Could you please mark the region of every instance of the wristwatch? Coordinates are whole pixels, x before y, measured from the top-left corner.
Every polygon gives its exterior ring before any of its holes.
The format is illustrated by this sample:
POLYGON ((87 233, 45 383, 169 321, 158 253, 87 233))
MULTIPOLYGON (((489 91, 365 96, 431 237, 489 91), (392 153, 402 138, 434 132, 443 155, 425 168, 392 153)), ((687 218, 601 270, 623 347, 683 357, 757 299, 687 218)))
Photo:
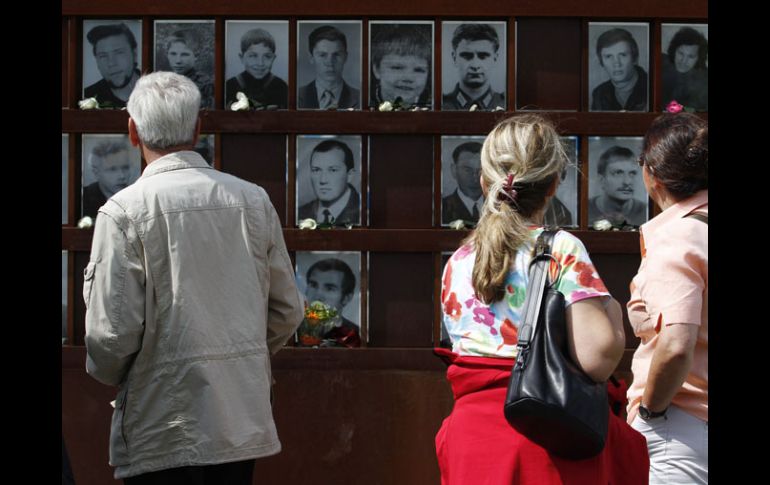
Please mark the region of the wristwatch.
POLYGON ((646 421, 658 417, 665 416, 667 410, 667 406, 664 410, 658 412, 654 412, 645 407, 644 405, 640 404, 639 409, 639 415, 642 419, 646 421))

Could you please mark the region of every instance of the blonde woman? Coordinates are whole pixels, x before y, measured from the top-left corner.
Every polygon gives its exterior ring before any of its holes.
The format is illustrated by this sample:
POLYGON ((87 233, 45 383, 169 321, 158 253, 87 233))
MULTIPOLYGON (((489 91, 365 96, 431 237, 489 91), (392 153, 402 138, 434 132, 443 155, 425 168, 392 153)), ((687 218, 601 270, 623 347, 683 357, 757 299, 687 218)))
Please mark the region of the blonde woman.
MULTIPOLYGON (((481 154, 481 186, 486 196, 478 226, 449 260, 444 271, 442 286, 443 321, 452 342, 452 351, 437 349, 451 364, 447 372, 455 398, 455 406, 437 434, 436 444, 443 485, 476 483, 495 484, 567 484, 646 483, 647 473, 646 448, 642 437, 621 419, 611 413, 609 435, 604 452, 590 459, 573 461, 554 457, 511 427, 503 416, 503 404, 511 370, 517 351, 517 335, 527 284, 534 243, 543 230, 543 215, 548 201, 555 195, 567 158, 556 130, 548 121, 537 115, 519 115, 500 122, 485 139, 481 154)), ((616 368, 622 355, 625 340, 620 305, 610 295, 594 267, 581 241, 568 232, 559 231, 553 240, 552 253, 561 265, 552 264, 551 271, 557 287, 565 296, 569 353, 577 365, 598 383, 606 380, 616 368)))

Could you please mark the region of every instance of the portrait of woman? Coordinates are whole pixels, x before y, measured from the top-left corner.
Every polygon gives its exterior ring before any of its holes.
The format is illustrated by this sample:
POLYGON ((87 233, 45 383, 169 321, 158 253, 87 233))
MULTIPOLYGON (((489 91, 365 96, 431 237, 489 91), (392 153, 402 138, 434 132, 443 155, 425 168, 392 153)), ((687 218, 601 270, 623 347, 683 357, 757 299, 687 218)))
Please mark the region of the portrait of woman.
POLYGON ((662 94, 660 107, 663 112, 666 107, 673 99, 680 104, 695 111, 708 111, 708 26, 704 24, 697 25, 663 24, 662 29, 663 44, 665 51, 661 57, 661 76, 662 94))

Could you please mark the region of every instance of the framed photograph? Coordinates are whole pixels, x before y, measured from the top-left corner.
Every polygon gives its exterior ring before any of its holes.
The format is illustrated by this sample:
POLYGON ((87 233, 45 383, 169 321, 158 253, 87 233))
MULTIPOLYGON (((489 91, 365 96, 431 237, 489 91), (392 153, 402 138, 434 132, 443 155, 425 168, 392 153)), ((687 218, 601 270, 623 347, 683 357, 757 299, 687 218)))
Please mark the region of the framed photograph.
POLYGON ((433 37, 434 21, 369 21, 370 32, 369 53, 370 67, 370 96, 369 105, 376 108, 385 101, 399 104, 403 107, 417 106, 433 109, 433 37))
POLYGON ((201 93, 201 109, 214 109, 215 27, 214 20, 154 20, 154 45, 155 49, 154 66, 154 71, 170 71, 184 75, 195 82, 201 93))
POLYGON ((195 146, 193 150, 202 156, 210 166, 214 167, 215 145, 215 134, 201 134, 198 141, 195 146))
POLYGON ((68 182, 69 138, 69 134, 62 134, 62 153, 61 157, 62 171, 62 189, 61 193, 62 199, 62 225, 67 224, 68 220, 68 182))
POLYGON ((82 61, 83 98, 96 98, 101 108, 124 108, 128 98, 141 74, 142 33, 141 20, 127 19, 93 20, 83 19, 82 61))
POLYGON ((68 339, 67 330, 67 287, 68 289, 67 280, 67 267, 68 255, 67 251, 62 250, 62 299, 62 345, 66 344, 68 339))
POLYGON ((574 227, 578 227, 578 152, 578 136, 566 136, 561 138, 566 153, 568 157, 569 163, 560 175, 561 179, 555 196, 550 201, 546 209, 544 216, 544 223, 548 226, 552 226, 564 228, 574 227))
POLYGON ((670 102, 675 100, 689 111, 708 111, 708 24, 685 24, 663 23, 661 29, 661 87, 662 93, 660 110, 665 111, 666 107, 670 102))
POLYGON ((441 183, 442 200, 441 205, 441 226, 447 226, 454 221, 461 220, 467 225, 473 226, 477 223, 484 203, 480 180, 480 155, 485 136, 441 136, 441 158, 442 162, 441 183))
POLYGON ((361 252, 337 252, 317 251, 307 252, 297 251, 296 256, 296 276, 298 288, 304 296, 308 307, 315 302, 320 302, 334 309, 341 315, 341 319, 337 319, 332 327, 323 331, 318 335, 314 333, 306 318, 298 331, 299 345, 306 345, 358 347, 361 341, 361 252))
POLYGON ((615 226, 629 225, 639 226, 648 220, 648 196, 642 178, 642 173, 637 161, 641 152, 643 137, 589 137, 589 183, 588 224, 590 228, 598 220, 606 219, 615 226))
POLYGON ((590 111, 649 111, 649 23, 621 23, 589 22, 589 67, 588 91, 590 102, 590 111))
POLYGON ((297 135, 297 164, 296 168, 297 182, 296 192, 297 222, 306 219, 313 219, 319 224, 344 227, 361 225, 361 135, 297 135))
POLYGON ((236 94, 241 91, 249 98, 251 106, 257 109, 288 109, 289 45, 289 21, 255 21, 227 20, 225 26, 225 109, 229 109, 237 99, 236 94))
POLYGON ((362 21, 331 20, 327 21, 297 21, 297 109, 361 109, 362 43, 362 21))
POLYGON ((141 169, 141 154, 139 149, 131 146, 127 135, 115 134, 83 134, 82 142, 82 216, 89 216, 95 218, 99 208, 114 194, 136 181, 140 175, 141 169))
POLYGON ((447 21, 442 23, 442 110, 460 110, 467 111, 475 105, 477 110, 493 110, 499 107, 505 109, 506 75, 506 22, 447 21))

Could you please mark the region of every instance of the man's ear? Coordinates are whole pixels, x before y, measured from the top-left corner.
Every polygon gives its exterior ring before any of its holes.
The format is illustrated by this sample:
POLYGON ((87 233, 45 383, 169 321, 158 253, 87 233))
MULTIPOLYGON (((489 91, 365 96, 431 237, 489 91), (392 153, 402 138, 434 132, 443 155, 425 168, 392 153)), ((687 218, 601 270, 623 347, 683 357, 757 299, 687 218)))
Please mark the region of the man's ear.
POLYGON ((140 146, 140 141, 135 123, 131 117, 129 117, 128 122, 128 132, 129 140, 132 146, 136 147, 140 146))

